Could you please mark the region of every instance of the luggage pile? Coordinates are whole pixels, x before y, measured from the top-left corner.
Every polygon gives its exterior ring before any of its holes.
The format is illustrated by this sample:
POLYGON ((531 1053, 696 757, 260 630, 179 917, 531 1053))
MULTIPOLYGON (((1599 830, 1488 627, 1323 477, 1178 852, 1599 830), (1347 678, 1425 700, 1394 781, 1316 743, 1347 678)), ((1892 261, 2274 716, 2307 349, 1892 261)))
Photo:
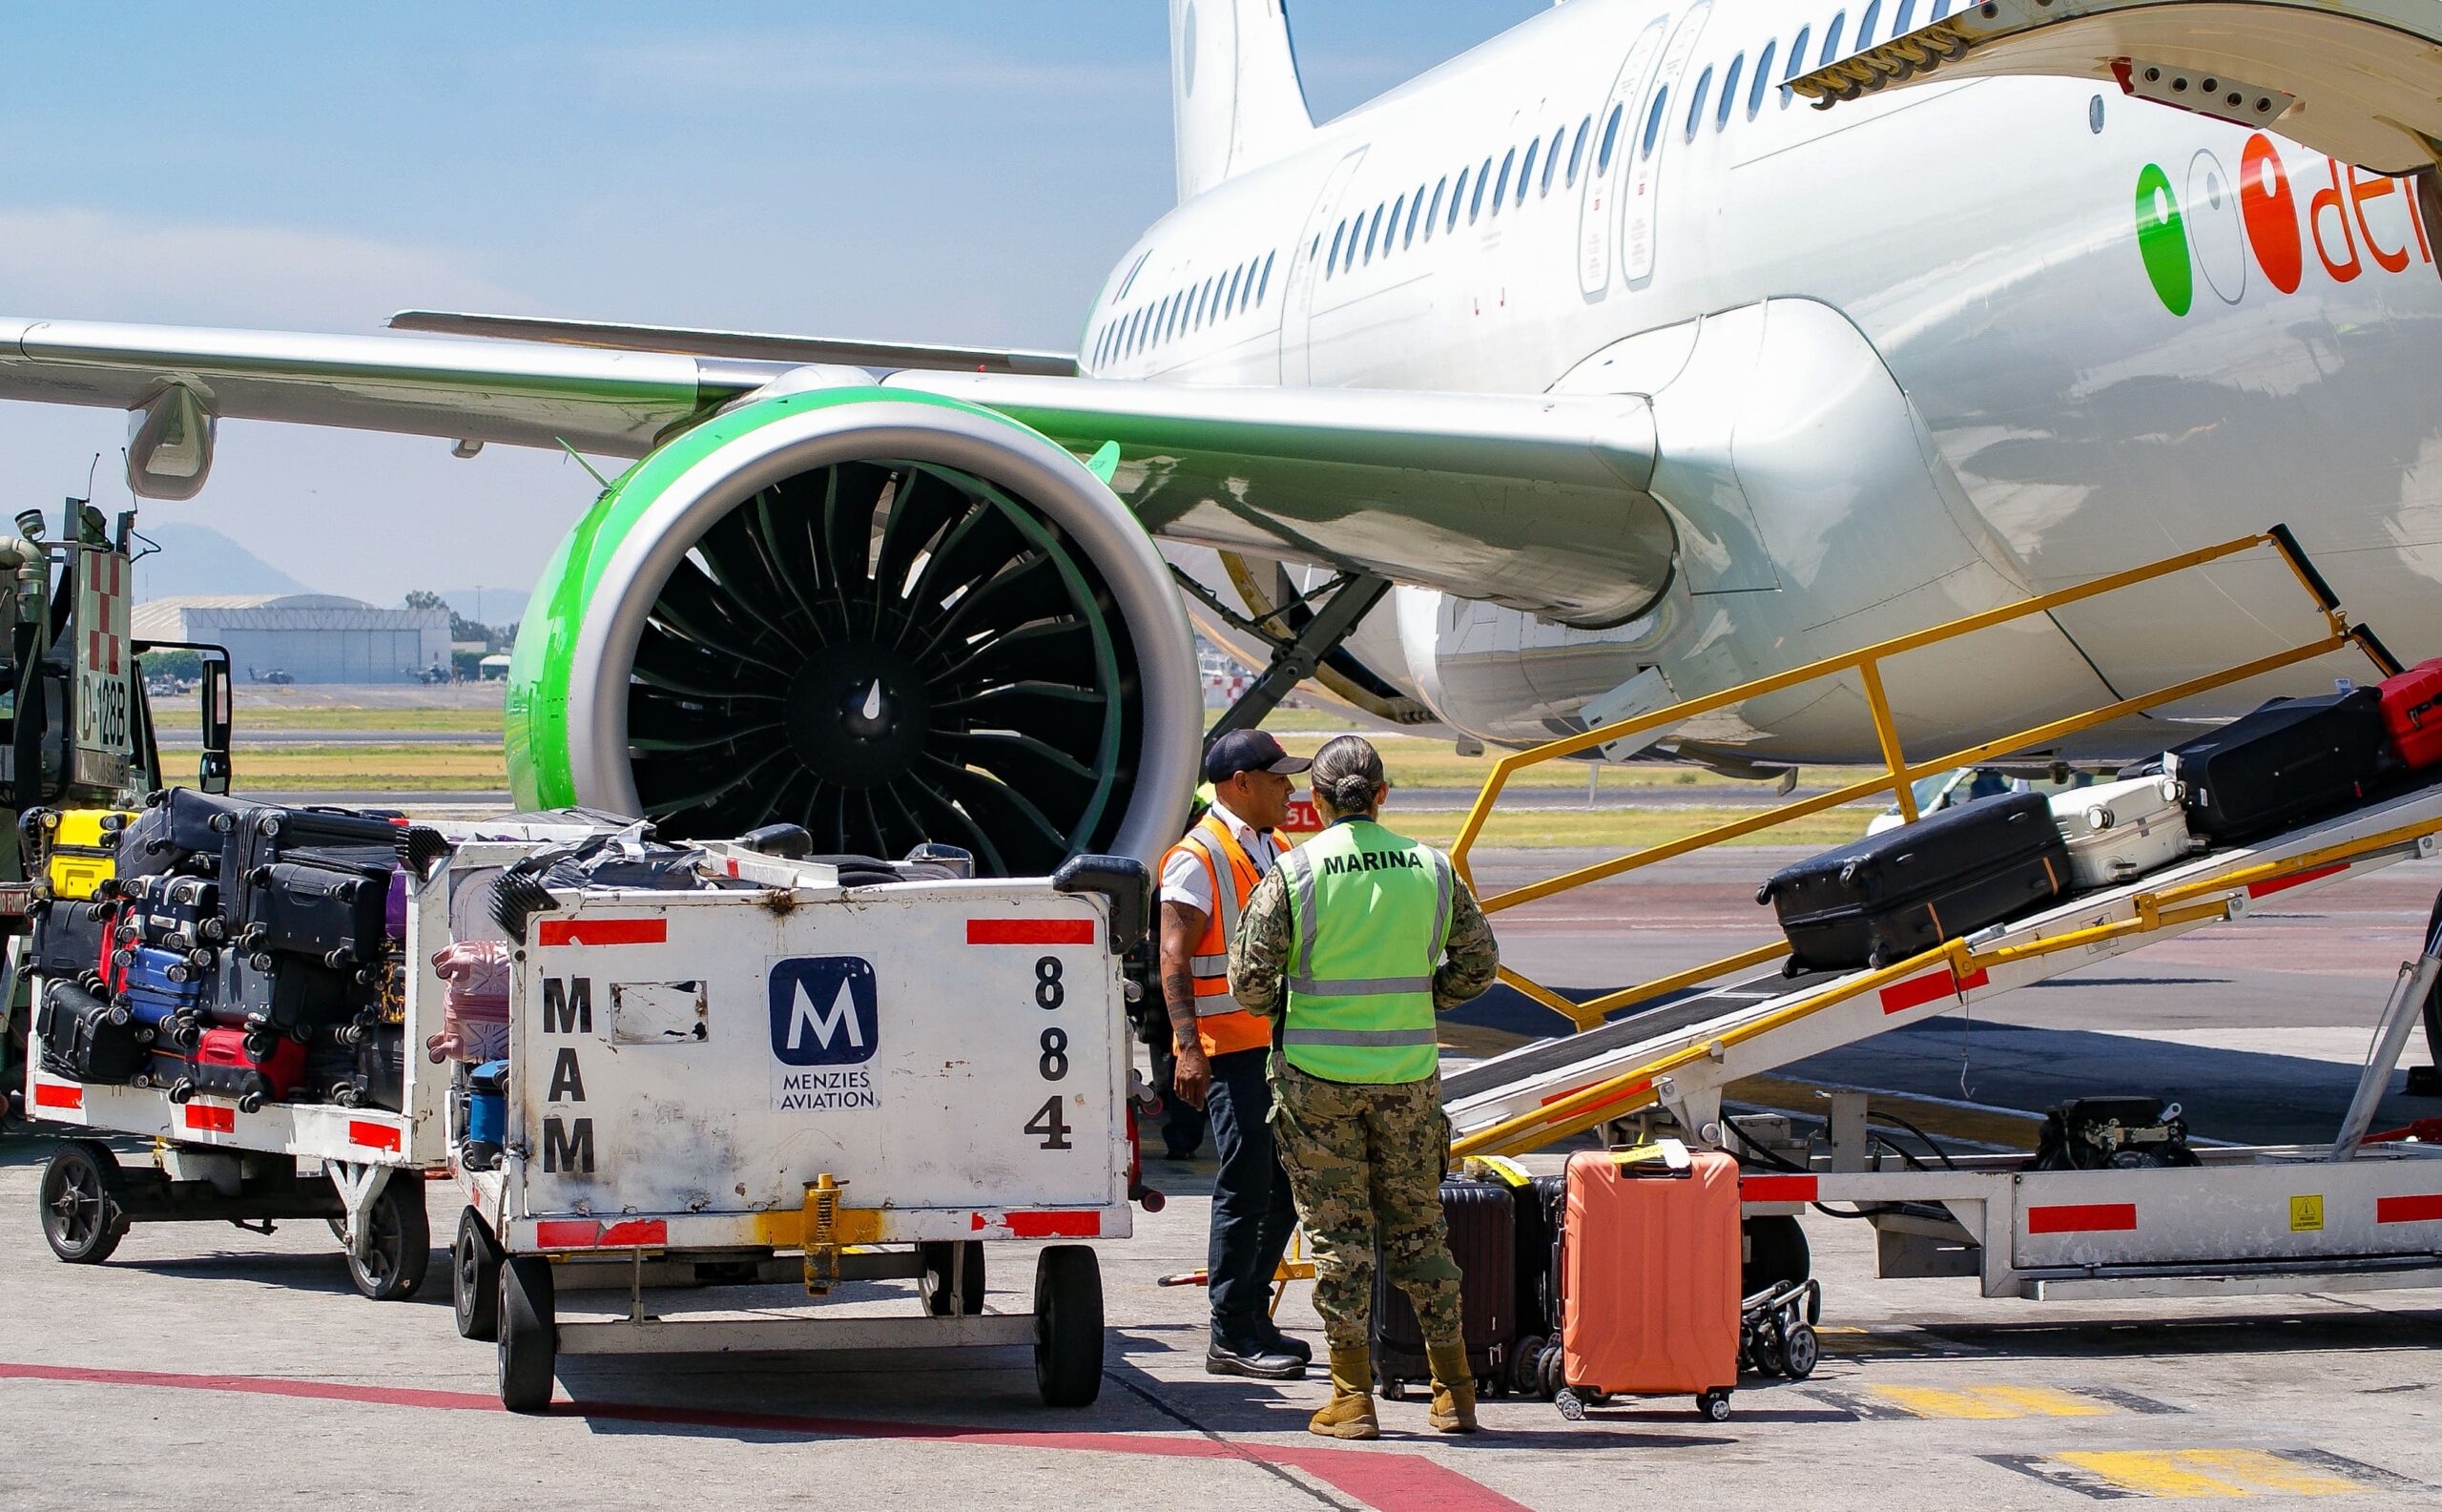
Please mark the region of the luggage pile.
POLYGON ((40 888, 31 961, 42 980, 35 1022, 46 1070, 81 1081, 162 1087, 178 1103, 197 1093, 233 1098, 248 1112, 278 1100, 400 1109, 403 1101, 407 825, 401 816, 323 808, 287 808, 174 789, 155 794, 141 811, 31 811, 22 831, 40 888))
POLYGON ((2318 697, 2277 698, 2221 728, 2121 771, 2116 781, 2053 795, 2016 794, 1946 810, 1787 867, 1764 883, 1757 901, 1771 904, 1791 945, 1788 973, 1886 966, 2087 889, 2119 885, 2204 848, 2243 842, 2338 813, 2442 774, 2442 658, 2370 687, 2318 697))

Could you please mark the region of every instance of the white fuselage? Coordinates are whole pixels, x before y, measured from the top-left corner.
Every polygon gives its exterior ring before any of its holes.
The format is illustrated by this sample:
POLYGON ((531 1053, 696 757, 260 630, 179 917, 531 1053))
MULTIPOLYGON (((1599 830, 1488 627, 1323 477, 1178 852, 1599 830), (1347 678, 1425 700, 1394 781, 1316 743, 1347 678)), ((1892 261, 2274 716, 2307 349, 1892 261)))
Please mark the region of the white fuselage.
MULTIPOLYGON (((1308 147, 1181 204, 1120 259, 1080 339, 1087 374, 1189 383, 1536 393, 1553 389, 1655 394, 1662 455, 1673 452, 1672 383, 1683 413, 1730 404, 1771 365, 1742 379, 1706 354, 1751 335, 1769 301, 1813 301, 1818 323, 1846 321, 1889 372, 1898 433, 1921 436, 1931 483, 1863 444, 1831 393, 1812 467, 1769 480, 1741 454, 1746 501, 1722 523, 1667 492, 1684 542, 1670 604, 1615 631, 1572 631, 1511 611, 1402 589, 1361 648, 1461 730, 1516 743, 1569 728, 1578 705, 1655 665, 1683 695, 1985 606, 2288 522, 2348 606, 2407 661, 2442 653, 2442 277, 2405 184, 2355 172, 2284 140, 2066 81, 2005 80, 1925 86, 1820 112, 1778 88, 1800 32, 1812 67, 1837 16, 1845 53, 1867 9, 1852 0, 1572 0, 1316 131, 1308 147), (1621 120, 1606 164, 1600 146, 1614 108, 1621 120)), ((1929 735, 2009 712, 2096 704, 2311 637, 2322 622, 2277 564, 2244 562, 2062 613, 2039 635, 1939 652, 1892 690, 1904 725, 1929 735)), ((1724 738, 1771 756, 1852 752, 1853 710, 1801 702, 1724 738)), ((2183 707, 2181 714, 2224 715, 2275 692, 2328 687, 2335 667, 2321 663, 2183 707)), ((1900 14, 1898 0, 1874 0, 1877 41, 1900 14)))

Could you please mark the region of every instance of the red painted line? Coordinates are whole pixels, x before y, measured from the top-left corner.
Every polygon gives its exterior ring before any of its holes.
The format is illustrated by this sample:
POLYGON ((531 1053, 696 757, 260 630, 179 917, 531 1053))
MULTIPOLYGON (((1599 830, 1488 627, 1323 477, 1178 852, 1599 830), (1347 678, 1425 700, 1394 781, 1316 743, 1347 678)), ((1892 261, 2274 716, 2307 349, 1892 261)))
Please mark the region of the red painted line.
POLYGON ((2133 1203, 2030 1207, 2027 1211, 2028 1231, 2032 1234, 2134 1231, 2137 1227, 2136 1208, 2133 1203))
POLYGON ((1818 1192, 1818 1178, 1809 1175, 1743 1175, 1739 1182, 1739 1197, 1746 1202, 1809 1202, 1816 1200, 1818 1192))
POLYGON ((76 1086, 38 1083, 34 1089, 34 1105, 39 1108, 54 1108, 68 1109, 81 1109, 83 1101, 83 1087, 76 1086))
POLYGON ((590 919, 546 921, 539 925, 538 942, 539 946, 586 945, 612 945, 667 942, 667 921, 660 918, 643 919, 590 919))
POLYGON ((970 945, 1028 945, 1092 944, 1096 939, 1093 920, 969 919, 966 925, 966 942, 970 945))
MULTIPOLYGON (((1303 1471, 1381 1512, 1528 1512, 1521 1504, 1420 1455, 1400 1452, 1292 1447, 1147 1434, 1063 1430, 989 1430, 956 1425, 628 1404, 569 1401, 552 1404, 553 1417, 859 1440, 936 1441, 966 1445, 1202 1460, 1234 1460, 1303 1471)), ((0 1362, 0 1378, 214 1392, 444 1411, 501 1412, 500 1402, 490 1394, 242 1376, 204 1375, 0 1362)))
POLYGON ((1096 1211, 1082 1212, 1013 1212, 1005 1215, 1006 1227, 1012 1235, 1023 1238, 1097 1238, 1101 1232, 1101 1214, 1096 1211))
POLYGON ((2249 883, 2246 890, 2250 900, 2267 896, 2347 871, 2349 862, 2339 862, 2284 877, 2249 883))
POLYGON ((215 1132, 235 1132, 236 1111, 235 1108, 189 1102, 185 1107, 184 1123, 189 1129, 215 1132))
POLYGON ((2442 1219, 2442 1194, 2417 1194, 2377 1198, 2376 1222, 2381 1223, 2420 1222, 2442 1219))
POLYGON ((362 1147, 398 1151, 401 1148, 401 1132, 396 1127, 364 1121, 351 1120, 348 1126, 348 1138, 351 1143, 362 1147))
POLYGON ((1883 1012, 1887 1015, 1899 1013, 1987 985, 1990 973, 1980 969, 1962 979, 1954 977, 1949 968, 1945 968, 1897 983, 1882 989, 1879 995, 1883 1012))

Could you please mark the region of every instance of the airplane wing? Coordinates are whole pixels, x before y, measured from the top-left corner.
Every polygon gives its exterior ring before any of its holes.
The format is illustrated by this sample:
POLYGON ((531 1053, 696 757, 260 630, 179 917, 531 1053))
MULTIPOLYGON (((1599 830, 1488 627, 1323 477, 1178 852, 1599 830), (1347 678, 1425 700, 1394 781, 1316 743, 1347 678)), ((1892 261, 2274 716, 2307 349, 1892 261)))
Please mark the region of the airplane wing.
POLYGON ((1075 355, 1046 351, 862 341, 498 315, 409 310, 396 313, 388 322, 392 329, 434 334, 506 339, 614 350, 663 353, 799 364, 817 363, 901 369, 934 369, 1074 377, 1078 369, 1075 355))
POLYGON ((463 341, 431 336, 350 336, 0 319, 0 398, 123 409, 141 417, 130 472, 140 494, 189 498, 209 471, 212 423, 220 418, 288 422, 637 457, 717 407, 787 376, 789 388, 885 384, 917 387, 999 410, 1084 454, 1119 443, 1118 489, 1157 535, 1358 570, 1593 626, 1633 613, 1667 581, 1676 540, 1666 513, 1644 487, 1656 457, 1649 405, 1637 396, 1470 396, 1363 390, 1208 387, 998 372, 902 370, 516 341, 463 341))
POLYGON ((2430 0, 1985 0, 1792 79, 1790 87, 1826 107, 1879 91, 1925 81, 2009 75, 2070 77, 2114 83, 2126 94, 2278 133, 2331 157, 2386 175, 2405 174, 2442 162, 2442 7, 2430 0))

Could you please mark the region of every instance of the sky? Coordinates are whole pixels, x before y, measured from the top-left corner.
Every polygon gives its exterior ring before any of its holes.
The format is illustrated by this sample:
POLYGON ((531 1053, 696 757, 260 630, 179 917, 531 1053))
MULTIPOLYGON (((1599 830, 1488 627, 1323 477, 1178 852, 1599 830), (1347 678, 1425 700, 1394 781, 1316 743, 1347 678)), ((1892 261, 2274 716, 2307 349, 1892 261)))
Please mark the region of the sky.
MULTIPOLYGON (((0 18, 10 88, 0 93, 0 313, 24 316, 364 333, 403 307, 459 309, 754 330, 1073 349, 1088 301, 1120 253, 1173 202, 1166 0, 826 0, 822 3, 259 5, 10 8, 0 18)), ((142 504, 143 521, 213 526, 312 589, 392 604, 412 588, 530 587, 550 549, 597 487, 569 458, 496 446, 462 462, 440 441, 235 422, 222 425, 212 480, 196 501, 142 504)), ((1316 119, 1327 119, 1528 16, 1542 0, 1292 0, 1301 72, 1316 119)), ((0 403, 0 514, 82 493, 98 451, 95 504, 124 508, 123 414, 0 403)))

